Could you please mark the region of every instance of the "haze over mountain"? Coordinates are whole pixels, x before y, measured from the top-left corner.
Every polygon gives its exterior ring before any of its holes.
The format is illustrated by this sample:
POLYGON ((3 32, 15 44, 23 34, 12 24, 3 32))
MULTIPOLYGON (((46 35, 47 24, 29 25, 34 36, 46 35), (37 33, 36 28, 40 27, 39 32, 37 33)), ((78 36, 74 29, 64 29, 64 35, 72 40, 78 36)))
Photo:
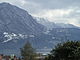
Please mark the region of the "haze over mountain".
POLYGON ((8 3, 1 3, 0 6, 0 53, 7 54, 14 54, 19 55, 20 53, 20 48, 24 47, 22 46, 27 42, 25 41, 30 41, 34 48, 36 48, 38 52, 42 52, 44 53, 48 52, 58 43, 63 42, 69 40, 80 40, 79 35, 80 37, 80 29, 73 25, 69 24, 58 24, 50 22, 44 19, 39 19, 38 21, 33 17, 26 11, 20 8, 15 6, 8 3))
POLYGON ((54 28, 80 28, 76 26, 71 24, 59 23, 51 22, 47 19, 43 18, 35 17, 33 18, 36 19, 37 22, 45 26, 48 30, 52 30, 54 28))

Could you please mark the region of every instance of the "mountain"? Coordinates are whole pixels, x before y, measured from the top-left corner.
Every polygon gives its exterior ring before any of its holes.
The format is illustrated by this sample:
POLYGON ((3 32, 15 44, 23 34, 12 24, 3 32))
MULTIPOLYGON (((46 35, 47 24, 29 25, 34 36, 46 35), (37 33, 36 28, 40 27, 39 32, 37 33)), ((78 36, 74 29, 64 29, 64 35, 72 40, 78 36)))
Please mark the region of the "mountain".
POLYGON ((20 48, 25 44, 28 39, 28 38, 32 38, 38 35, 43 33, 44 31, 44 26, 36 22, 35 18, 34 20, 33 18, 28 12, 20 8, 15 6, 8 3, 7 3, 3 2, 5 3, 0 3, 0 55, 1 53, 6 54, 16 54, 16 55, 20 52, 20 48))
MULTIPOLYGON (((80 28, 71 24, 58 23, 50 22, 49 21, 44 19, 45 18, 33 18, 37 20, 37 22, 45 26, 47 29, 42 35, 39 35, 36 37, 32 39, 36 41, 36 43, 38 43, 37 45, 36 45, 40 52, 46 53, 47 52, 51 51, 51 49, 55 47, 56 44, 65 42, 69 40, 72 41, 80 41, 80 37, 79 39, 80 33, 80 28), (38 40, 39 41, 37 41, 37 40, 38 40), (41 43, 39 43, 39 42, 40 42, 41 43)), ((34 43, 34 45, 35 45, 35 44, 34 43)))
POLYGON ((20 8, 15 6, 8 3, 1 3, 0 6, 0 32, 4 32, 13 33, 17 33, 21 34, 19 33, 24 34, 37 34, 37 32, 40 33, 44 30, 44 27, 40 24, 35 21, 35 19, 33 19, 33 17, 29 14, 28 13, 28 12, 20 8), (38 29, 38 27, 39 27, 39 28, 38 29))
POLYGON ((71 24, 59 23, 51 22, 47 19, 43 18, 35 17, 34 20, 35 18, 37 22, 45 26, 48 30, 52 30, 54 28, 80 28, 71 24))
POLYGON ((47 20, 41 18, 37 18, 37 19, 33 17, 26 11, 20 8, 15 6, 8 3, 1 3, 0 6, 0 54, 5 54, 7 55, 14 54, 18 56, 20 56, 20 48, 22 48, 26 42, 27 41, 29 41, 36 50, 37 52, 46 53, 50 52, 52 48, 54 48, 56 44, 61 43, 59 42, 64 42, 70 40, 74 40, 74 41, 78 40, 78 41, 80 40, 79 35, 80 37, 80 30, 79 28, 75 26, 70 24, 56 23, 50 22, 47 20))

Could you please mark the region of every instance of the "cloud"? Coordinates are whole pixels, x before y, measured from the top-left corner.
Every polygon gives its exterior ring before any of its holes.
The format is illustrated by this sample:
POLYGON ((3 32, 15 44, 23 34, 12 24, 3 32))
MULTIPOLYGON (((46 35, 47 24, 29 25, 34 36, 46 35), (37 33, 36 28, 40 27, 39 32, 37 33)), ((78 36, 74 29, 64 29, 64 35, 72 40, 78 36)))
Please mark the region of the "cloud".
POLYGON ((66 9, 68 10, 64 9, 54 9, 52 10, 44 10, 36 14, 33 15, 35 16, 44 17, 48 18, 52 18, 53 16, 53 18, 55 17, 59 18, 57 17, 64 17, 62 16, 68 15, 75 10, 71 9, 66 9))
POLYGON ((42 5, 43 8, 53 9, 54 7, 54 9, 57 8, 65 8, 71 6, 80 6, 80 2, 79 4, 80 0, 25 0, 27 1, 34 2, 39 4, 42 5))
POLYGON ((50 10, 52 9, 47 10, 43 10, 43 11, 36 14, 32 14, 32 15, 37 17, 46 18, 50 21, 52 22, 63 23, 68 23, 73 24, 77 26, 80 26, 80 9, 76 7, 75 8, 71 8, 61 9, 54 9, 50 10))
POLYGON ((60 23, 58 22, 63 23, 70 23, 75 25, 80 26, 80 20, 79 22, 80 18, 80 0, 0 0, 0 2, 8 2, 12 4, 22 8, 23 9, 27 10, 31 15, 38 17, 47 18, 49 21, 56 22, 60 23))

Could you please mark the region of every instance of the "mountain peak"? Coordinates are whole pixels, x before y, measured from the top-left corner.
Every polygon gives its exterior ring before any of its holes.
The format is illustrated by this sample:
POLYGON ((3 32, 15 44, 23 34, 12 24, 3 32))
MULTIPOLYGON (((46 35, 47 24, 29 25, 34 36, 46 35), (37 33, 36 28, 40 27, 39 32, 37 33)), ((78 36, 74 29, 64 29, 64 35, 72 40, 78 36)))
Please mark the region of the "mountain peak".
POLYGON ((0 3, 0 5, 12 5, 10 3, 4 2, 2 3, 0 3))
POLYGON ((16 6, 9 3, 3 2, 4 3, 0 3, 0 28, 3 28, 1 29, 0 30, 0 32, 12 32, 22 34, 37 34, 37 32, 40 32, 40 34, 43 28, 43 26, 37 23, 36 20, 34 20, 32 16, 29 14, 28 13, 28 12, 16 6), (41 27, 39 30, 38 27, 41 27), (24 30, 25 30, 25 31, 24 32, 24 30), (36 30, 37 30, 37 31, 36 32, 36 30))
POLYGON ((5 2, 1 3, 0 4, 0 8, 2 9, 3 8, 7 8, 5 9, 9 8, 9 9, 15 5, 12 5, 12 4, 5 2))
POLYGON ((1 3, 0 4, 0 10, 4 9, 2 10, 5 11, 5 10, 10 11, 11 10, 15 12, 16 11, 20 13, 20 11, 24 11, 24 13, 28 14, 28 12, 21 8, 9 3, 5 2, 1 3))

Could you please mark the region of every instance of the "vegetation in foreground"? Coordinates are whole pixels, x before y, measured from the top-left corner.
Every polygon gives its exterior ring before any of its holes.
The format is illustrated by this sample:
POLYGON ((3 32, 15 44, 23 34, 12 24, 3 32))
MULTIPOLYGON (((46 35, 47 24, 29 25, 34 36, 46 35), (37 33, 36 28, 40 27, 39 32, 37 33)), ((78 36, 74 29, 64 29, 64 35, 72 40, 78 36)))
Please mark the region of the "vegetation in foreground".
POLYGON ((35 50, 30 43, 31 42, 27 42, 24 46, 25 47, 21 48, 21 54, 22 58, 17 58, 15 55, 9 56, 0 55, 0 60, 4 60, 2 59, 9 60, 80 60, 80 41, 69 41, 62 43, 56 45, 58 46, 54 46, 56 47, 50 52, 51 53, 46 56, 41 55, 37 54, 35 50))
POLYGON ((67 42, 58 44, 51 52, 45 59, 46 60, 80 60, 80 41, 69 41, 67 42))
POLYGON ((28 41, 22 49, 21 47, 21 55, 23 59, 24 60, 35 60, 36 55, 37 55, 34 48, 32 47, 29 41, 28 41))

